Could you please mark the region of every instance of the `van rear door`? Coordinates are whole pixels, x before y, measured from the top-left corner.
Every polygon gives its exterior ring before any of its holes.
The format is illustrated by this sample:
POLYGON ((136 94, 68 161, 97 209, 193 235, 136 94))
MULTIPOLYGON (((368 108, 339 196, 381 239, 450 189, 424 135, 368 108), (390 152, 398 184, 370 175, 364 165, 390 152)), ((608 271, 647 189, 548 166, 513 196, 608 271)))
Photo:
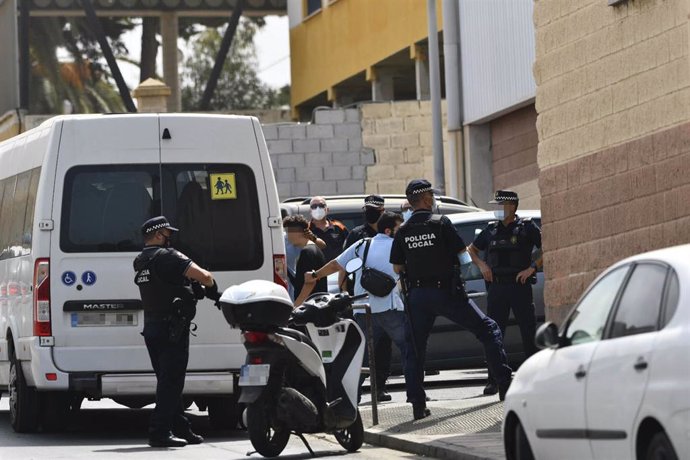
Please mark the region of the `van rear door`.
POLYGON ((63 121, 55 178, 50 260, 52 333, 55 338, 53 353, 56 366, 64 371, 151 371, 151 365, 142 337, 143 318, 132 263, 143 243, 138 229, 145 220, 160 213, 160 164, 159 121, 157 115, 88 116, 63 121))
MULTIPOLYGON (((252 279, 273 280, 273 233, 281 234, 279 228, 270 229, 268 224, 271 214, 279 216, 277 197, 272 187, 273 197, 267 191, 267 179, 273 180, 267 153, 260 150, 252 119, 247 117, 201 116, 162 114, 160 118, 161 139, 162 211, 180 231, 173 243, 176 248, 190 257, 200 266, 211 271, 221 289, 252 279)), ((239 332, 230 328, 210 300, 198 302, 195 322, 198 326, 197 335, 192 337, 188 369, 237 369, 244 363, 245 351, 240 342, 239 332)))

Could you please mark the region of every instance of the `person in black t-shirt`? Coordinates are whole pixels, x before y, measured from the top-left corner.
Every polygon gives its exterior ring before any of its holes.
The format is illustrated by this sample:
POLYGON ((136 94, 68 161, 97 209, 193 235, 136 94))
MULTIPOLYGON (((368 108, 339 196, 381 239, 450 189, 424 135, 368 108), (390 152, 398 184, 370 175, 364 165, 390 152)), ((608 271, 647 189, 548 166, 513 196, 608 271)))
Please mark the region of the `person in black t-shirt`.
POLYGON ((289 242, 293 245, 301 249, 297 260, 295 273, 297 274, 292 281, 295 294, 295 300, 294 305, 298 306, 302 304, 312 292, 328 292, 327 280, 325 278, 316 283, 305 284, 302 274, 321 268, 327 262, 321 249, 307 237, 308 222, 300 215, 292 215, 287 217, 283 221, 283 226, 286 231, 289 242))

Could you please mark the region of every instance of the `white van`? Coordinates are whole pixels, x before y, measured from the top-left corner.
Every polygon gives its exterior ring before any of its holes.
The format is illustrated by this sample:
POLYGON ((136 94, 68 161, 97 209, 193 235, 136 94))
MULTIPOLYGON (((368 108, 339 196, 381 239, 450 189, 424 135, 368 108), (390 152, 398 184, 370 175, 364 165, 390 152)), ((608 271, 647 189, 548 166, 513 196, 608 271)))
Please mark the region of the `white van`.
MULTIPOLYGON (((129 407, 141 407, 154 401, 155 379, 142 335, 143 313, 132 263, 142 246, 140 225, 150 217, 163 214, 181 231, 173 245, 213 274, 221 289, 252 279, 268 279, 285 285, 285 256, 278 197, 269 155, 259 122, 251 117, 173 114, 59 116, 36 128, 0 144, 0 392, 10 395, 10 422, 18 433, 58 427, 68 410, 78 408, 83 398, 110 398, 129 407)), ((198 304, 185 388, 186 400, 208 408, 212 425, 229 428, 237 423, 236 378, 246 356, 238 331, 231 329, 209 299, 198 304)))

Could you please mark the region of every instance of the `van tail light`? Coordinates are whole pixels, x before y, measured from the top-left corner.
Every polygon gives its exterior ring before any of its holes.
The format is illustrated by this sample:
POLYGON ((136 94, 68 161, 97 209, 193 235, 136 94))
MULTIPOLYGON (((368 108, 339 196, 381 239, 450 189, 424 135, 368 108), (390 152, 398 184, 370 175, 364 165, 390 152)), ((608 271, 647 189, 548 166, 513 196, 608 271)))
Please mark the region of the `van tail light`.
POLYGON ((49 258, 36 259, 34 274, 34 280, 33 284, 34 294, 34 309, 33 332, 34 336, 52 336, 51 320, 50 297, 49 258))
POLYGON ((274 270, 274 283, 278 284, 282 286, 287 289, 288 285, 287 268, 285 255, 281 254, 274 254, 273 258, 274 270))

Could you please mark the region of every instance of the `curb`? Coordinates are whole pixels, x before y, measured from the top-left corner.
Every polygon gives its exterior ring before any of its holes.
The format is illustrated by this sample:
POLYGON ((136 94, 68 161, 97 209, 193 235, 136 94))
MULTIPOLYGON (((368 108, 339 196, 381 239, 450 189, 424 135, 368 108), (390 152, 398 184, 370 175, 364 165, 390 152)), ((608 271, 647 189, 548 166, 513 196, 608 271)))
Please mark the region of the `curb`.
POLYGON ((464 450, 457 446, 451 448, 439 445, 432 442, 428 443, 422 443, 390 435, 364 430, 364 442, 369 444, 422 456, 444 459, 469 460, 493 460, 492 457, 480 456, 468 450, 464 450))

